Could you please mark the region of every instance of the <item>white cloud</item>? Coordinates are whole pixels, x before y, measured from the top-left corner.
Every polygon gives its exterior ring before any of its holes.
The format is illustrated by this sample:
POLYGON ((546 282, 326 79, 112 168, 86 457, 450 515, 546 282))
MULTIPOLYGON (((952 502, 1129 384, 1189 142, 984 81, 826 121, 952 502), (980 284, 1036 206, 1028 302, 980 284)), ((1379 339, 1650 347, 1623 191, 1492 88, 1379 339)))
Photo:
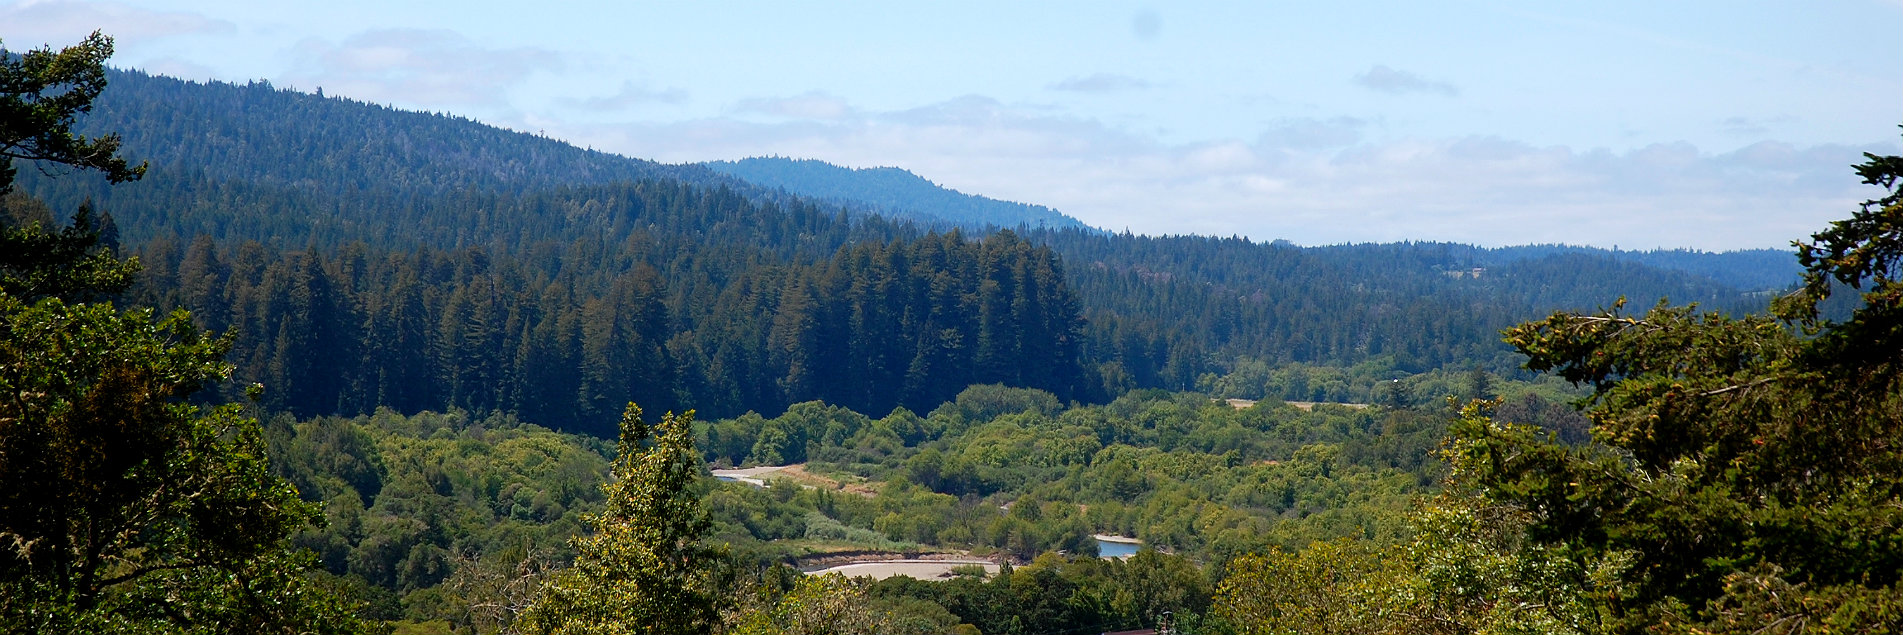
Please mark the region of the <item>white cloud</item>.
POLYGON ((1071 78, 1051 84, 1047 88, 1060 91, 1090 93, 1107 93, 1147 89, 1152 85, 1144 80, 1126 75, 1107 73, 1099 73, 1087 76, 1071 78))
POLYGON ((227 21, 208 18, 196 13, 172 11, 154 11, 114 2, 81 2, 69 0, 45 0, 24 2, 0 7, 0 25, 4 25, 4 42, 9 49, 20 50, 49 46, 57 48, 76 43, 93 31, 100 31, 114 38, 119 45, 133 44, 146 40, 182 35, 228 33, 235 31, 235 26, 227 21))
POLYGON ((1796 122, 1796 118, 1788 115, 1781 115, 1775 117, 1759 119, 1741 116, 1729 117, 1719 122, 1718 129, 1725 134, 1736 137, 1762 137, 1770 133, 1778 127, 1783 127, 1796 122))
POLYGON ((631 81, 624 81, 620 89, 615 94, 581 99, 561 99, 562 104, 584 110, 601 112, 608 111, 620 111, 648 104, 680 104, 687 100, 687 92, 678 88, 657 90, 638 85, 631 81))
POLYGON ((559 71, 564 65, 563 56, 546 49, 523 47, 501 49, 484 47, 455 32, 444 30, 388 29, 362 32, 337 43, 314 39, 303 40, 291 50, 297 62, 281 82, 307 90, 322 86, 334 93, 365 100, 434 109, 455 106, 503 107, 508 104, 508 91, 539 71, 559 71))
POLYGON ((1414 93, 1439 95, 1450 97, 1458 96, 1460 90, 1452 84, 1440 81, 1429 80, 1411 72, 1394 69, 1384 65, 1375 65, 1365 72, 1353 78, 1354 83, 1368 89, 1396 95, 1414 93))
POLYGON ((855 112, 843 99, 818 92, 811 92, 797 96, 782 98, 758 98, 744 100, 737 104, 735 110, 740 113, 762 115, 781 118, 813 120, 840 120, 855 116, 855 112))
POLYGON ((1345 147, 1358 143, 1362 138, 1362 130, 1369 124, 1364 120, 1351 117, 1336 117, 1325 120, 1308 118, 1281 120, 1260 136, 1257 143, 1264 148, 1281 148, 1303 150, 1314 150, 1345 147))
POLYGON ((1009 105, 981 96, 968 96, 896 112, 863 112, 831 97, 822 112, 851 114, 765 122, 720 118, 672 124, 636 124, 565 131, 563 136, 628 154, 675 162, 771 155, 815 158, 853 167, 897 165, 964 192, 1051 206, 1100 227, 1154 234, 1246 235, 1260 240, 1287 239, 1303 244, 1413 240, 1444 240, 1492 245, 1555 242, 1608 246, 1722 249, 1784 246, 1851 212, 1856 202, 1870 196, 1846 167, 1877 147, 1799 146, 1767 142, 1716 155, 1685 143, 1657 144, 1623 152, 1538 146, 1492 136, 1364 141, 1365 121, 1346 118, 1282 121, 1253 141, 1225 140, 1173 145, 1091 120, 1052 115, 1043 109, 1009 105))

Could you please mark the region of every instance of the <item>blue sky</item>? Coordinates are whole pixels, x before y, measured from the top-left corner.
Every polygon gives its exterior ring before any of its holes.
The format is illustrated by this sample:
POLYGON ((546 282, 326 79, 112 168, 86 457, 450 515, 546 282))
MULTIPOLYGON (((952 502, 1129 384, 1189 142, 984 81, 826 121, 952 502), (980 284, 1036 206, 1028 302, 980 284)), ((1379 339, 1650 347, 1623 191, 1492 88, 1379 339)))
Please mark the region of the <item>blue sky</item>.
POLYGON ((1780 247, 1844 216, 1875 189, 1857 184, 1848 167, 1866 151, 1897 153, 1903 120, 1903 0, 1821 0, 1813 2, 1044 2, 623 3, 505 2, 83 2, 47 0, 0 3, 0 40, 11 49, 72 42, 96 28, 118 38, 117 65, 193 79, 250 80, 409 108, 453 113, 623 154, 672 162, 772 155, 816 158, 854 167, 896 165, 966 192, 1051 206, 1097 226, 1141 233, 1235 234, 1309 244, 1405 240, 1447 240, 1492 245, 1540 242, 1713 249, 1780 247))

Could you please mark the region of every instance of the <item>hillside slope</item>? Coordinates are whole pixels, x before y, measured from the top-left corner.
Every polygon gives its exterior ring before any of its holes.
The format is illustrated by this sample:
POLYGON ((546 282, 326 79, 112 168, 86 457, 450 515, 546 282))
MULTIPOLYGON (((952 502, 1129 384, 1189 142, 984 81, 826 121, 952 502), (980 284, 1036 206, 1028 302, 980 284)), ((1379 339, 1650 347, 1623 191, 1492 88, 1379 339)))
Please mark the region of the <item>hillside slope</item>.
POLYGON ((888 215, 918 220, 927 225, 942 224, 981 231, 987 227, 1049 229, 1088 228, 1082 222, 1043 206, 1006 201, 962 193, 939 185, 899 167, 847 168, 819 161, 771 157, 704 163, 707 168, 765 187, 783 189, 794 194, 888 215))
POLYGON ((1593 308, 1623 295, 1642 306, 1663 298, 1733 311, 1761 307, 1763 300, 1710 277, 1648 266, 1606 254, 1533 249, 1513 259, 1461 245, 1409 243, 1308 248, 1230 238, 1118 235, 1080 227, 945 234, 746 183, 701 166, 673 166, 609 155, 448 116, 408 112, 254 85, 199 84, 120 72, 85 128, 123 133, 127 156, 151 160, 152 172, 140 182, 108 188, 88 177, 21 171, 23 189, 66 211, 89 199, 115 217, 122 243, 142 254, 154 303, 194 308, 209 327, 239 331, 239 379, 281 386, 275 405, 306 414, 362 412, 379 405, 550 413, 539 418, 566 428, 637 396, 648 405, 692 405, 712 415, 773 411, 817 397, 867 412, 926 407, 970 382, 1027 382, 1069 399, 1100 400, 1137 388, 1191 389, 1244 363, 1368 364, 1388 375, 1477 366, 1508 373, 1519 363, 1499 340, 1498 330, 1557 309, 1593 308))

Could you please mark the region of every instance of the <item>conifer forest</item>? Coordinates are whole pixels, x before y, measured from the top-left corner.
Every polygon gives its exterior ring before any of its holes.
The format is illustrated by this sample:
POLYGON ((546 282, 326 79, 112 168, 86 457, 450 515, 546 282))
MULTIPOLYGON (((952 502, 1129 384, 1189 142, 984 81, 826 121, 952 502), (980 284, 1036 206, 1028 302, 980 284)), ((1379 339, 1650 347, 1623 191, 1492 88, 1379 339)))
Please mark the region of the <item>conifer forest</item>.
POLYGON ((196 82, 110 66, 115 40, 98 32, 82 41, 0 51, 0 633, 1078 635, 1137 630, 1208 635, 1502 633, 1886 633, 1903 627, 1903 157, 1871 153, 1843 171, 1867 196, 1786 250, 1636 251, 1555 245, 1492 247, 1428 241, 1328 245, 1100 230, 1045 207, 961 195, 906 172, 777 159, 671 164, 630 158, 465 119, 255 83, 196 82))

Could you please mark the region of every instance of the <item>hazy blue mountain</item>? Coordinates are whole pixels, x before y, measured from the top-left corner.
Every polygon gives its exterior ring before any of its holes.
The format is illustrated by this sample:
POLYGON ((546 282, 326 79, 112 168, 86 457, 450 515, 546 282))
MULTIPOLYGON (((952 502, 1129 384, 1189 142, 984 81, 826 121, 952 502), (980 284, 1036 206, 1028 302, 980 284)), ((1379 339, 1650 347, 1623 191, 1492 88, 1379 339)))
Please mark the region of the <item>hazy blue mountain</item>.
POLYGON ((862 168, 841 167, 817 160, 771 157, 705 163, 708 168, 764 187, 782 189, 793 194, 822 200, 857 209, 915 220, 927 225, 949 225, 967 229, 982 230, 990 227, 1039 229, 1087 228, 1082 222, 1047 207, 994 199, 945 188, 907 170, 892 167, 862 168))
POLYGON ((1683 249, 1643 251, 1635 251, 1564 245, 1531 245, 1482 250, 1479 261, 1501 263, 1547 256, 1558 253, 1587 253, 1705 277, 1729 286, 1748 291, 1764 291, 1784 289, 1798 282, 1802 271, 1791 250, 1761 249, 1714 252, 1683 249))
POLYGON ((1346 244, 1306 248, 1317 251, 1347 253, 1389 246, 1435 254, 1440 260, 1433 266, 1447 270, 1496 268, 1566 256, 1584 256, 1608 262, 1628 263, 1654 269, 1687 274, 1747 293, 1784 290, 1798 283, 1802 270, 1791 250, 1759 249, 1713 252, 1683 249, 1636 251, 1558 244, 1541 244, 1488 248, 1456 243, 1426 242, 1403 242, 1387 244, 1346 244))
MULTIPOLYGON (((529 295, 519 324, 499 315, 473 321, 519 337, 546 296, 564 311, 587 306, 597 292, 664 299, 653 341, 663 343, 679 394, 739 411, 772 408, 781 398, 711 393, 712 387, 801 385, 803 374, 779 375, 794 363, 801 326, 880 315, 900 316, 898 325, 861 324, 922 337, 947 332, 919 325, 932 311, 906 313, 890 282, 915 269, 942 271, 948 283, 982 274, 998 276, 1001 291, 1038 276, 996 263, 961 268, 934 251, 907 248, 935 227, 1017 226, 1011 254, 1047 247, 1059 258, 1081 322, 1072 344, 1104 396, 1131 388, 1189 388, 1234 358, 1333 364, 1385 359, 1408 372, 1446 366, 1510 369, 1516 364, 1499 340, 1499 329, 1559 309, 1591 309, 1624 295, 1641 306, 1663 297, 1733 312, 1761 308, 1764 298, 1749 292, 1787 285, 1788 255, 1619 252, 1560 246, 1489 249, 1449 243, 1400 243, 1307 247, 1235 238, 1114 234, 1094 229, 1050 210, 958 194, 898 169, 851 170, 813 161, 769 159, 707 165, 669 165, 609 154, 448 115, 412 112, 255 84, 196 83, 119 71, 84 128, 124 134, 127 155, 153 162, 144 181, 108 188, 76 173, 53 179, 22 169, 22 188, 62 210, 89 199, 113 215, 126 245, 148 245, 152 276, 208 269, 189 259, 201 236, 233 251, 219 258, 231 272, 263 272, 261 248, 319 253, 356 297, 342 304, 369 312, 386 281, 350 279, 359 261, 442 249, 449 254, 415 267, 417 285, 463 269, 529 272, 496 284, 529 295), (855 289, 876 289, 887 310, 804 315, 804 305, 825 306, 855 289), (651 294, 614 280, 636 269, 657 272, 651 294), (804 278, 833 268, 859 274, 834 289, 804 278), (783 187, 805 172, 829 192, 783 187), (931 221, 878 220, 853 209, 931 221)), ((993 350, 1009 342, 1008 301, 977 307, 989 331, 933 343, 939 350, 993 350)), ((430 312, 414 324, 441 326, 457 320, 430 312)), ((884 369, 911 370, 901 356, 879 362, 884 369)), ((252 304, 233 304, 231 316, 254 315, 252 304)), ((953 242, 975 240, 987 232, 963 230, 953 242)), ((848 350, 816 339, 812 350, 848 350)), ((358 325, 367 315, 350 314, 337 323, 358 325)), ((179 277, 181 289, 205 286, 179 277)), ((955 286, 920 287, 937 294, 955 286)))
MULTIPOLYGON (((771 157, 702 163, 714 171, 758 185, 859 210, 917 221, 927 226, 950 225, 970 229, 990 227, 1019 227, 1059 229, 1091 229, 1080 221, 1043 206, 992 199, 945 188, 907 170, 892 167, 848 168, 816 160, 771 157)), ((1691 274, 1734 288, 1753 291, 1783 289, 1796 282, 1801 271, 1789 250, 1760 249, 1723 252, 1684 250, 1635 251, 1566 245, 1535 245, 1488 248, 1448 243, 1448 251, 1456 257, 1465 256, 1474 266, 1495 267, 1564 254, 1585 254, 1691 274)))
MULTIPOLYGON (((730 191, 757 202, 840 208, 912 220, 926 227, 1014 227, 1095 230, 1050 208, 963 194, 899 168, 851 169, 813 160, 761 158, 703 164, 665 164, 593 150, 537 135, 498 128, 453 115, 400 110, 358 101, 279 89, 267 83, 198 83, 133 71, 112 71, 108 88, 81 125, 87 132, 117 131, 125 140, 125 154, 150 161, 155 171, 148 183, 109 189, 82 174, 46 182, 34 169, 21 172, 26 185, 65 208, 89 198, 123 212, 149 206, 203 208, 208 202, 230 208, 230 221, 212 220, 214 227, 256 218, 241 200, 295 201, 307 208, 332 212, 358 205, 386 209, 478 191, 510 196, 556 188, 651 180, 673 181, 730 191), (158 192, 186 183, 217 184, 218 196, 187 192, 158 192)), ((1788 251, 1760 250, 1714 253, 1682 250, 1630 251, 1559 245, 1534 245, 1490 249, 1446 243, 1447 253, 1459 262, 1485 267, 1575 251, 1692 274, 1749 292, 1782 288, 1794 282, 1799 271, 1788 251)), ((341 234, 367 219, 324 221, 321 214, 303 218, 341 234)), ((312 238, 294 230, 281 236, 303 242, 312 238)), ((158 220, 145 215, 136 226, 158 220)))
POLYGON ((156 169, 190 169, 212 179, 337 190, 389 189, 424 194, 472 188, 516 192, 557 186, 651 179, 676 179, 705 185, 740 184, 696 165, 670 165, 582 148, 556 139, 499 128, 454 115, 401 110, 353 100, 278 89, 267 83, 199 83, 134 71, 112 71, 109 84, 81 125, 88 131, 115 131, 125 139, 123 154, 150 161, 156 169))
POLYGON ((1715 253, 1681 249, 1638 252, 1630 251, 1611 251, 1614 257, 1633 261, 1655 267, 1678 270, 1704 276, 1741 289, 1761 291, 1787 288, 1797 282, 1803 271, 1791 249, 1757 249, 1715 253))

